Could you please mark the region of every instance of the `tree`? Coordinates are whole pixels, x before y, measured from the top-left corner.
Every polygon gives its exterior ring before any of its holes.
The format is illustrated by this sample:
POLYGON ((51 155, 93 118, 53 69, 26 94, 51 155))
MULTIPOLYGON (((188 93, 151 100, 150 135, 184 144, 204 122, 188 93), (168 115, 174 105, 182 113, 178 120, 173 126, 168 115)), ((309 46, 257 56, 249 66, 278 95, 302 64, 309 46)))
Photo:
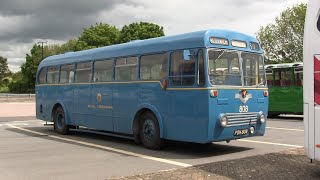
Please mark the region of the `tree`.
MULTIPOLYGON (((35 87, 36 74, 38 66, 42 60, 42 48, 40 45, 34 44, 34 45, 30 51, 30 54, 26 54, 26 62, 21 65, 21 73, 22 77, 17 80, 13 80, 13 82, 9 84, 9 86, 10 92, 21 93, 34 93, 35 87)), ((52 47, 48 46, 44 46, 43 53, 44 51, 44 58, 54 54, 52 51, 52 47)))
POLYGON ((114 26, 111 26, 107 24, 101 23, 96 23, 96 25, 89 28, 85 28, 81 35, 80 36, 77 43, 80 43, 82 48, 88 49, 116 44, 119 42, 120 31, 114 26))
POLYGON ((1 56, 0 57, 0 86, 3 84, 2 81, 3 83, 2 79, 5 78, 10 75, 11 72, 10 71, 8 67, 7 59, 1 56))
POLYGON ((134 23, 127 25, 124 26, 121 31, 120 42, 125 43, 125 42, 129 42, 131 40, 136 40, 141 39, 139 40, 147 39, 151 38, 164 36, 164 34, 163 27, 160 27, 159 25, 152 23, 145 22, 142 22, 138 23, 134 23))
POLYGON ((267 59, 281 63, 298 62, 303 60, 303 41, 304 25, 307 5, 303 3, 291 7, 282 12, 279 17, 276 17, 275 22, 264 27, 261 27, 257 34, 260 41, 261 45, 265 52, 267 59))
POLYGON ((7 59, 1 56, 0 57, 0 77, 1 79, 5 77, 11 73, 8 67, 7 59))

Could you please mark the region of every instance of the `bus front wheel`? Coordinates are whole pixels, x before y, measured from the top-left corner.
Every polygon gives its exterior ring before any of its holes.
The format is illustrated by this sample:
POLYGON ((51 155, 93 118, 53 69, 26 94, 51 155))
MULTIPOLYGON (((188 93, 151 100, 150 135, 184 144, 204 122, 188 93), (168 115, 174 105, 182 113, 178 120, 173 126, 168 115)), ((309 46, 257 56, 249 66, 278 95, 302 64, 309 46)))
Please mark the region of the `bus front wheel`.
POLYGON ((54 116, 54 130, 60 134, 64 134, 62 135, 68 134, 69 130, 69 128, 66 123, 66 119, 64 110, 63 109, 60 105, 55 111, 54 116))
POLYGON ((145 112, 142 116, 141 120, 140 129, 140 137, 141 141, 146 148, 151 149, 157 149, 161 148, 163 143, 161 138, 160 137, 160 129, 159 124, 156 117, 153 113, 149 112, 145 112))

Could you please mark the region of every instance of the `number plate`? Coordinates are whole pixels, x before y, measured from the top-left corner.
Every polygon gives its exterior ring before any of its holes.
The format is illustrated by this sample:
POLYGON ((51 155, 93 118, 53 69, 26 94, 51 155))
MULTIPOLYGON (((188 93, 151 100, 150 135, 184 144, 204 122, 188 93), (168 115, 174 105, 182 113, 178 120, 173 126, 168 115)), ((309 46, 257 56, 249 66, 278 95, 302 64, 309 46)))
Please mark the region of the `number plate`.
POLYGON ((237 136, 244 135, 248 134, 248 129, 238 129, 240 130, 235 130, 234 132, 234 136, 237 136))

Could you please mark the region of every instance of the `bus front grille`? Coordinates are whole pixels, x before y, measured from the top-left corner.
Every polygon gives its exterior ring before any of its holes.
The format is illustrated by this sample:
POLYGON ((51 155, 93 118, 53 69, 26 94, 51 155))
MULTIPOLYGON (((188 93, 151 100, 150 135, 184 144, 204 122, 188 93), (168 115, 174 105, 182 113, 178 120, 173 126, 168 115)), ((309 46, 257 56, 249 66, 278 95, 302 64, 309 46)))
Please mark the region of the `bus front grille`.
POLYGON ((227 127, 237 126, 246 125, 252 125, 257 123, 258 119, 258 114, 257 112, 253 112, 251 113, 226 113, 227 119, 228 117, 228 122, 227 127))

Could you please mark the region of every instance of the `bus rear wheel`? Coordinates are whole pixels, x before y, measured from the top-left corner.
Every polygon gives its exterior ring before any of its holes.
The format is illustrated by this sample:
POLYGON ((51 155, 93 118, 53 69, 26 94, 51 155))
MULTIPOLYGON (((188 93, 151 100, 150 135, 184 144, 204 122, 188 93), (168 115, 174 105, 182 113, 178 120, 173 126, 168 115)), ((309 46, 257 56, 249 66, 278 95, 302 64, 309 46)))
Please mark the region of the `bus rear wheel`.
POLYGON ((65 113, 62 107, 61 106, 57 107, 57 108, 54 113, 54 130, 58 133, 64 135, 69 133, 69 128, 66 123, 66 120, 65 113))
POLYGON ((146 148, 151 149, 160 149, 162 146, 163 142, 161 138, 160 137, 160 128, 157 119, 153 113, 149 112, 145 112, 142 116, 141 118, 140 131, 140 138, 142 143, 146 148))

